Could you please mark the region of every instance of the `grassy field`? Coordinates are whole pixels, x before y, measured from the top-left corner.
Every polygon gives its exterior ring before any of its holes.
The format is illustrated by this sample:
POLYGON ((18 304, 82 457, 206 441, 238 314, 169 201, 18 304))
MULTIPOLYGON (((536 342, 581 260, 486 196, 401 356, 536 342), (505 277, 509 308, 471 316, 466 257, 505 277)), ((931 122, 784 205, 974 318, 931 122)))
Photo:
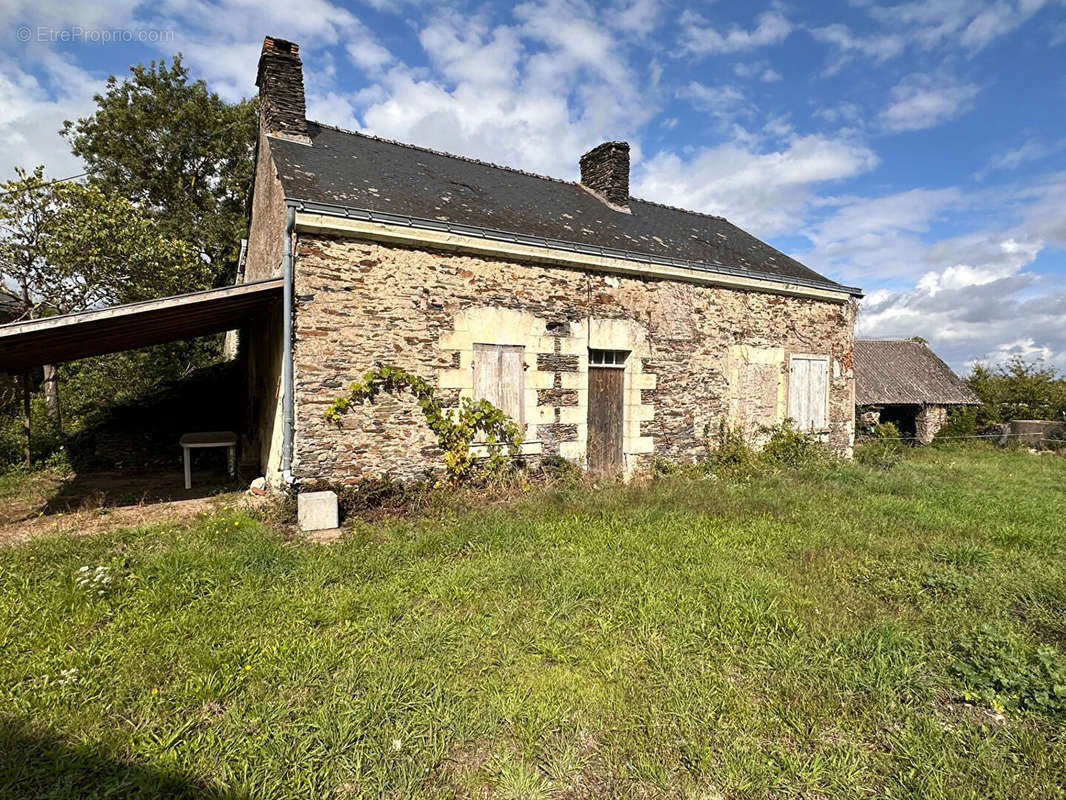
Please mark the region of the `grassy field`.
POLYGON ((674 477, 643 486, 536 490, 512 505, 418 520, 361 524, 334 546, 286 542, 280 532, 242 513, 222 512, 189 524, 160 525, 81 538, 53 537, 0 552, 0 797, 527 798, 1062 798, 1066 770, 1066 458, 982 449, 922 450, 886 473, 853 464, 767 476, 736 484, 674 477))

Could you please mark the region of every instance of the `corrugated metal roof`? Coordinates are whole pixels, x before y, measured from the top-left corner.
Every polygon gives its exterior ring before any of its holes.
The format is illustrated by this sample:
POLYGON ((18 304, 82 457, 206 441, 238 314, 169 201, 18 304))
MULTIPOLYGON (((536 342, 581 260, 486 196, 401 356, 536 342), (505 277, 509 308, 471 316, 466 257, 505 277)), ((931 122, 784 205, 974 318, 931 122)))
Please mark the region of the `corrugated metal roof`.
POLYGON ((238 328, 257 314, 267 311, 282 300, 283 278, 267 280, 90 311, 0 325, 0 372, 19 372, 35 366, 66 361, 216 333, 238 328))
POLYGON ((287 199, 407 216, 632 253, 697 262, 710 269, 737 270, 770 280, 801 283, 858 295, 858 290, 835 283, 720 217, 680 209, 632 198, 628 214, 612 209, 580 184, 308 122, 311 145, 271 137, 270 148, 287 199))
POLYGON ((857 405, 926 404, 979 404, 979 400, 964 382, 925 344, 908 340, 891 340, 859 339, 855 341, 854 360, 857 405))

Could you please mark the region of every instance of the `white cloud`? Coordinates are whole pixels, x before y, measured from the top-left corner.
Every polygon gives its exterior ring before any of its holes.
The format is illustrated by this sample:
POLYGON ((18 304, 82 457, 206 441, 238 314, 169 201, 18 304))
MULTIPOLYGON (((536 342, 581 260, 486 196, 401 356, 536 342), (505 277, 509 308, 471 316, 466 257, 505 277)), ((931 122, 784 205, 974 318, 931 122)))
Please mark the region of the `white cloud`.
POLYGON ((1010 354, 1040 354, 1060 368, 1066 369, 1066 280, 1061 276, 1033 269, 1034 262, 1046 252, 1066 252, 1066 224, 1060 211, 1066 198, 1066 173, 1049 176, 1042 185, 1021 190, 1002 187, 971 197, 956 189, 919 190, 878 198, 846 198, 838 201, 837 210, 808 233, 816 248, 799 256, 816 269, 825 269, 848 282, 877 287, 863 300, 858 329, 860 335, 894 337, 924 336, 955 367, 961 369, 974 360, 1001 359, 1010 354), (961 235, 931 241, 927 238, 939 215, 961 211, 978 219, 986 218, 973 212, 982 208, 998 212, 987 216, 997 222, 961 235))
POLYGON ((751 106, 746 103, 744 94, 734 87, 729 85, 715 86, 708 86, 696 81, 692 81, 677 93, 680 98, 688 100, 695 109, 708 113, 721 122, 728 122, 738 116, 751 112, 751 106))
POLYGON ((818 269, 830 271, 851 283, 868 283, 871 275, 881 281, 892 278, 913 279, 930 268, 925 260, 927 249, 922 237, 945 211, 959 208, 966 200, 958 189, 927 190, 916 189, 876 198, 831 198, 822 202, 821 207, 835 210, 815 224, 808 225, 803 232, 814 245, 811 250, 801 254, 802 260, 818 269))
POLYGON ((877 63, 881 63, 902 53, 906 46, 906 40, 902 35, 892 33, 863 36, 856 35, 845 25, 837 23, 826 26, 811 29, 812 36, 817 40, 835 46, 838 55, 825 70, 825 74, 836 74, 855 54, 864 55, 877 63))
POLYGON ((1043 159, 1066 148, 1066 138, 1055 142, 1049 143, 1036 138, 1030 138, 1019 145, 997 154, 991 158, 985 168, 976 174, 978 178, 983 178, 989 173, 997 171, 1008 171, 1016 169, 1024 164, 1043 159))
POLYGON ((82 162, 69 151, 69 146, 59 132, 65 120, 74 120, 92 111, 92 94, 103 89, 103 80, 98 80, 68 60, 47 49, 32 52, 32 60, 22 60, 20 64, 7 57, 0 56, 0 136, 0 181, 12 177, 15 166, 29 169, 43 163, 52 177, 65 177, 79 173, 84 169, 82 162), (31 66, 36 68, 37 76, 23 70, 31 66))
POLYGON ((881 114, 881 119, 888 129, 896 132, 926 129, 951 120, 970 110, 980 89, 977 85, 961 82, 952 78, 920 73, 915 73, 906 77, 890 90, 891 102, 881 114))
POLYGON ((635 132, 657 112, 656 87, 647 83, 631 68, 625 34, 614 31, 605 21, 610 12, 563 0, 524 3, 515 10, 516 24, 491 26, 477 19, 446 14, 438 15, 420 33, 420 42, 434 68, 432 75, 397 63, 381 78, 382 96, 365 107, 361 117, 369 132, 557 176, 576 176, 578 155, 607 138, 633 139, 633 161, 639 161, 640 151, 635 132))
POLYGON ((686 158, 669 151, 660 152, 642 165, 634 183, 634 193, 645 198, 704 212, 726 216, 741 226, 763 235, 794 229, 802 219, 813 188, 820 184, 853 176, 874 168, 878 158, 863 144, 844 138, 809 135, 791 137, 780 150, 760 151, 755 144, 757 137, 747 142, 739 140, 708 148, 702 148, 686 158))
POLYGON ((866 8, 873 21, 881 26, 881 30, 865 35, 857 35, 848 26, 838 23, 810 30, 815 38, 834 47, 836 54, 827 71, 836 72, 851 58, 861 55, 880 63, 900 55, 908 48, 925 51, 955 46, 971 56, 995 40, 1019 28, 1045 7, 1061 3, 1054 0, 916 0, 912 2, 885 4, 874 2, 855 3, 866 8))
POLYGON ((755 78, 763 82, 768 83, 779 81, 783 78, 780 73, 773 69, 765 61, 749 62, 739 62, 732 67, 736 76, 743 78, 755 78))
POLYGON ((657 27, 663 10, 660 0, 622 0, 616 4, 610 13, 608 21, 613 27, 642 36, 647 36, 657 27))
POLYGON ((933 349, 959 371, 976 361, 1002 361, 1015 354, 1029 358, 1040 357, 1061 369, 1066 369, 1066 286, 1029 272, 991 279, 963 280, 958 286, 936 281, 938 287, 918 286, 909 290, 871 294, 863 301, 858 322, 858 336, 904 338, 917 335, 929 340, 933 349))
POLYGON ((778 10, 770 10, 758 16, 756 26, 750 31, 734 26, 722 33, 697 12, 687 8, 681 15, 679 22, 681 29, 678 42, 685 52, 698 56, 727 53, 734 53, 780 43, 792 32, 792 23, 778 10))

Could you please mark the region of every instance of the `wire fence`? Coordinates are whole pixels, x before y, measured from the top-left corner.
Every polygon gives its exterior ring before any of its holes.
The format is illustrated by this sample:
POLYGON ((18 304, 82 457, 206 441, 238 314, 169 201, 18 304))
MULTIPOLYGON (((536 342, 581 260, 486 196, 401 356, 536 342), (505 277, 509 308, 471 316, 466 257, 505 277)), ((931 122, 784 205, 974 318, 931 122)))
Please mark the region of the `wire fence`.
MULTIPOLYGON (((993 433, 981 434, 936 436, 934 441, 959 440, 995 440, 1000 441, 1013 438, 1027 438, 1035 443, 1047 441, 1063 441, 1059 438, 1036 432, 1026 432, 1024 433, 993 433)), ((885 441, 918 441, 918 436, 898 436, 894 437, 871 435, 863 435, 858 437, 862 443, 885 441)))

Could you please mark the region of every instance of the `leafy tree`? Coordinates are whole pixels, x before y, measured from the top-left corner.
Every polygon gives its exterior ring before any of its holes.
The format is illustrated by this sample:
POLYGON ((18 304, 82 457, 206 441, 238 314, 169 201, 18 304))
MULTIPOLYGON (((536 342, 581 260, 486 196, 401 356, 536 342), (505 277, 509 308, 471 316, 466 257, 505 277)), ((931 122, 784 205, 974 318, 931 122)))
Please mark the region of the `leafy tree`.
POLYGON ((977 418, 978 425, 1009 421, 1015 419, 1063 419, 1066 415, 1066 378, 1060 377, 1055 369, 1039 362, 1028 362, 1020 357, 1016 357, 997 367, 980 364, 975 365, 966 382, 982 402, 977 418))
MULTIPOLYGON (((205 286, 209 283, 209 267, 183 242, 166 236, 123 197, 106 194, 97 186, 47 180, 42 166, 30 173, 16 169, 16 178, 0 185, 0 281, 14 286, 30 318, 73 312, 116 303, 130 302, 205 286)), ((52 365, 44 365, 45 404, 57 433, 61 419, 57 372, 52 365)), ((23 403, 28 406, 29 378, 23 377, 23 403)), ((29 414, 23 424, 29 436, 29 414)))
POLYGON ((42 166, 30 173, 17 169, 17 178, 0 186, 0 277, 15 286, 31 318, 90 309, 104 305, 136 301, 193 288, 201 288, 210 280, 207 266, 183 241, 170 237, 122 197, 104 193, 98 186, 46 180, 42 166))
POLYGON ((213 286, 232 284, 246 223, 245 203, 252 176, 256 128, 255 100, 227 103, 200 81, 189 81, 189 71, 178 54, 169 65, 162 61, 131 66, 131 76, 121 81, 111 75, 104 93, 94 97, 98 109, 90 117, 65 122, 61 133, 68 139, 74 153, 85 161, 93 186, 121 196, 155 218, 163 234, 186 243, 210 265, 213 286))

